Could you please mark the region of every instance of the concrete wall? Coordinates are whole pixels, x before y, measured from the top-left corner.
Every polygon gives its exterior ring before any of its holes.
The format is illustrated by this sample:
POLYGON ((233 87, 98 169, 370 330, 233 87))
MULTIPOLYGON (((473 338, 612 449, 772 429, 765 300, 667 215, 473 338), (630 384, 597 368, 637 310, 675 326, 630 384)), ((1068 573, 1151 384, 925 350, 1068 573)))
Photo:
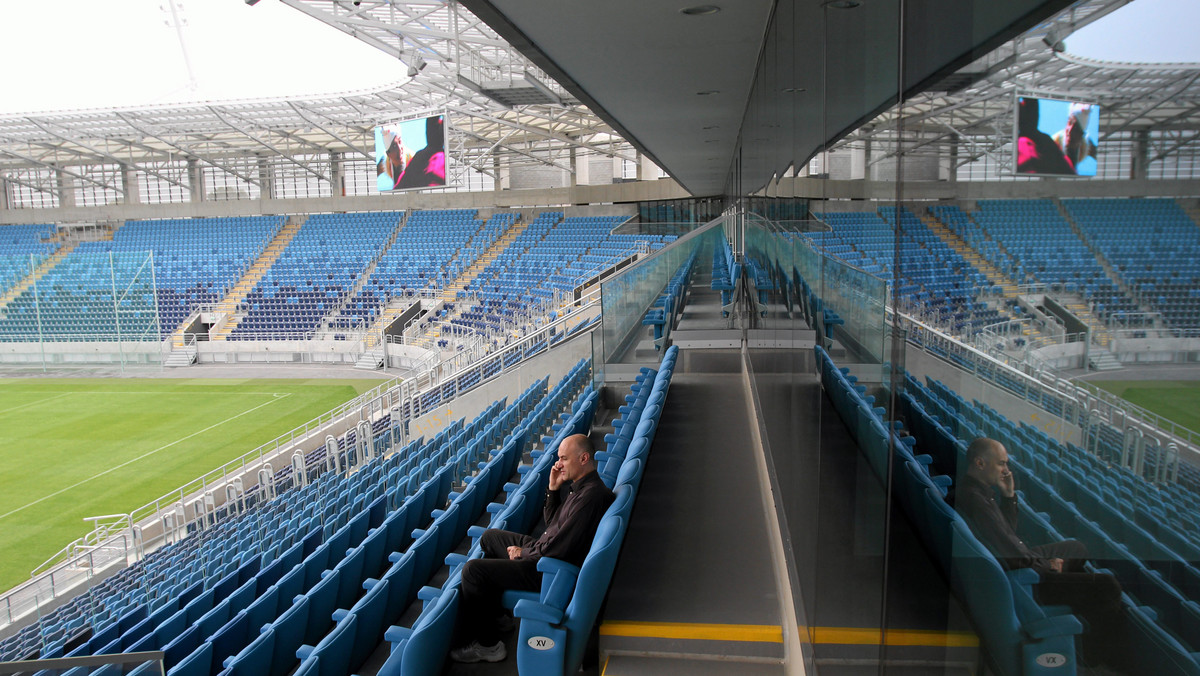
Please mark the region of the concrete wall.
POLYGON ((1108 349, 1123 363, 1143 363, 1188 362, 1200 361, 1200 338, 1115 338, 1108 349))
POLYGON ((1075 342, 1063 344, 1046 346, 1033 351, 1034 355, 1043 362, 1054 369, 1068 369, 1085 368, 1085 342, 1075 342))
POLYGON ((112 342, 75 342, 45 343, 30 342, 26 343, 0 343, 0 363, 11 364, 102 364, 119 364, 123 357, 125 362, 158 364, 170 351, 170 347, 159 342, 135 343, 124 343, 119 348, 112 342))
POLYGON ((0 224, 116 221, 138 219, 178 218, 396 210, 470 208, 481 209, 500 208, 550 207, 561 208, 572 205, 635 203, 641 201, 678 199, 690 197, 673 179, 665 179, 594 186, 473 192, 406 192, 388 195, 294 199, 270 199, 172 204, 118 204, 94 207, 63 207, 51 209, 20 209, 0 210, 0 224))

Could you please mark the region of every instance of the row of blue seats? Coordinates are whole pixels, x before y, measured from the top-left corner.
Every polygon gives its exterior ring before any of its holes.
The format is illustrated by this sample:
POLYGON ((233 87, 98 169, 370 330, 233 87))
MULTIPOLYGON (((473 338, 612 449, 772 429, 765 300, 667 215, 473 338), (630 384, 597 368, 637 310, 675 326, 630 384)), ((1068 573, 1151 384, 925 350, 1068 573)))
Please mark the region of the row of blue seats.
POLYGON ((1050 673, 1038 660, 1042 655, 1055 655, 1054 673, 1073 674, 1076 666, 1074 636, 1084 630, 1078 619, 1056 608, 1042 607, 1034 599, 1032 588, 1038 576, 1029 569, 1006 572, 955 511, 944 500, 952 479, 948 476, 931 472, 932 457, 915 452, 914 443, 923 443, 918 437, 898 435, 899 425, 884 421, 885 412, 847 370, 838 368, 823 348, 816 347, 817 362, 824 388, 876 474, 886 482, 894 465, 895 496, 908 516, 977 630, 990 665, 998 673, 1007 676, 1050 673))
POLYGON ((659 295, 643 317, 642 324, 652 326, 655 350, 663 350, 670 341, 670 333, 681 316, 691 284, 697 252, 693 252, 672 275, 661 294, 659 295))
MULTIPOLYGON (((119 578, 135 573, 138 579, 132 589, 128 584, 116 591, 123 594, 121 599, 105 598, 102 592, 107 583, 74 600, 63 609, 67 614, 82 601, 89 609, 89 620, 102 622, 106 616, 115 622, 120 608, 134 608, 151 604, 156 608, 163 599, 170 599, 179 585, 197 581, 196 573, 188 574, 199 563, 204 566, 207 576, 214 579, 248 556, 268 555, 315 529, 328 533, 349 521, 350 511, 357 512, 367 502, 381 495, 387 488, 387 482, 367 485, 363 480, 374 473, 361 472, 329 488, 327 479, 336 475, 325 474, 319 482, 262 505, 253 503, 254 491, 248 491, 243 503, 249 510, 206 530, 201 530, 181 542, 153 553, 138 565, 122 571, 119 578), (262 531, 261 519, 266 518, 277 524, 279 508, 297 510, 286 529, 262 531), (174 586, 156 594, 156 580, 166 578, 174 586), (224 558, 217 562, 218 569, 206 561, 214 557, 221 558, 220 549, 225 551, 224 558), (131 605, 128 600, 129 592, 144 600, 131 605), (322 502, 325 506, 314 514, 314 500, 322 502), (262 510, 274 510, 276 514, 273 519, 262 510), (178 570, 179 563, 191 567, 184 570, 178 570), (200 547, 203 557, 192 554, 200 547), (167 552, 166 566, 159 565, 167 552), (240 534, 228 530, 240 528, 240 534), (103 616, 96 614, 103 607, 103 616), (219 551, 211 551, 214 544, 219 551)), ((342 467, 355 463, 354 430, 339 440, 339 451, 346 456, 338 461, 342 467)), ((43 639, 51 641, 51 655, 57 622, 64 612, 57 612, 39 623, 43 639)), ((386 462, 392 471, 387 480, 394 482, 397 464, 402 472, 410 460, 420 461, 429 452, 426 448, 413 459, 395 455, 386 462)), ((391 422, 386 415, 373 424, 376 446, 384 449, 391 422)), ((308 454, 306 459, 310 467, 322 466, 326 462, 324 445, 308 454)), ((275 483, 282 486, 288 473, 285 469, 275 483)))
MULTIPOLYGON (((383 521, 384 526, 365 533, 360 546, 352 546, 339 561, 330 560, 332 573, 322 575, 319 581, 306 576, 306 581, 317 582, 301 597, 281 596, 274 615, 265 614, 276 618, 258 634, 253 632, 259 625, 249 621, 244 628, 231 629, 236 639, 214 647, 211 659, 222 659, 227 669, 238 663, 238 656, 223 660, 224 654, 247 652, 259 660, 268 649, 274 658, 270 665, 272 672, 289 670, 302 646, 297 640, 318 641, 330 624, 323 611, 333 603, 347 606, 358 597, 359 582, 383 567, 382 556, 401 547, 408 531, 421 522, 421 516, 444 501, 455 473, 462 473, 455 465, 479 454, 479 443, 509 430, 495 430, 506 421, 511 424, 516 410, 521 408, 523 401, 545 391, 545 382, 531 386, 516 404, 497 417, 498 401, 464 428, 460 421, 447 427, 431 444, 440 450, 396 484, 386 497, 390 504, 397 504, 396 491, 403 500, 383 521), (341 576, 341 581, 329 582, 335 576, 341 576), (467 443, 468 436, 475 436, 473 442, 467 443), (261 635, 271 633, 270 640, 261 635)), ((188 664, 187 669, 200 669, 209 651, 201 644, 192 655, 197 665, 188 664)), ((331 557, 342 548, 336 545, 331 547, 331 557)), ((338 613, 329 616, 336 623, 338 613)), ((185 664, 179 663, 178 669, 185 670, 185 664)), ((372 518, 372 525, 381 520, 372 518)), ((347 544, 354 545, 355 537, 347 544)))
POLYGON ((258 637, 224 664, 228 674, 259 674, 288 669, 300 659, 298 672, 345 676, 367 660, 383 636, 385 630, 420 593, 419 588, 436 569, 436 561, 447 554, 482 508, 482 498, 514 469, 524 445, 525 429, 514 416, 526 408, 534 396, 545 391, 545 380, 528 389, 504 414, 509 423, 499 430, 505 441, 487 462, 482 462, 484 436, 459 442, 457 450, 435 476, 449 488, 457 474, 460 481, 467 480, 465 468, 479 462, 481 468, 460 494, 448 491, 432 504, 414 500, 392 513, 384 524, 393 523, 387 532, 398 531, 400 540, 388 540, 386 535, 369 534, 364 549, 375 536, 381 543, 365 551, 368 564, 357 577, 366 593, 347 601, 329 615, 333 627, 317 635, 305 635, 305 642, 297 645, 297 631, 288 631, 289 622, 298 627, 300 620, 283 615, 271 625, 264 627, 258 637), (434 519, 427 528, 412 529, 413 522, 408 516, 413 509, 434 519), (445 509, 435 508, 445 504, 446 497, 451 501, 445 509), (382 575, 372 574, 372 570, 384 571, 382 575), (408 541, 407 547, 393 546, 408 541), (281 657, 281 649, 290 653, 281 657))
MULTIPOLYGON (((438 673, 450 647, 451 633, 455 623, 462 565, 469 559, 482 555, 477 540, 483 531, 482 527, 468 524, 466 518, 459 518, 459 526, 451 530, 449 522, 441 531, 452 549, 465 535, 473 540, 468 555, 445 552, 444 561, 450 568, 446 580, 440 588, 426 586, 419 595, 424 606, 410 627, 394 626, 384 635, 391 645, 389 656, 378 673, 387 675, 438 673)), ((536 522, 547 483, 536 478, 536 470, 526 464, 518 468, 523 478, 520 484, 501 484, 511 473, 502 476, 494 472, 488 480, 486 466, 471 481, 460 500, 466 500, 466 490, 474 490, 475 503, 485 502, 498 492, 505 495, 504 501, 487 504, 486 511, 492 515, 488 527, 526 531, 536 522), (530 488, 541 485, 536 491, 530 488)), ((531 435, 542 428, 562 410, 558 403, 581 389, 590 370, 585 360, 577 365, 563 380, 554 394, 527 419, 524 429, 531 435)), ((594 413, 597 396, 589 387, 573 404, 567 432, 560 429, 559 436, 587 429, 594 413)), ((545 451, 531 451, 536 466, 539 458, 554 463, 556 444, 552 450, 548 445, 545 451)), ((453 517, 448 509, 440 518, 448 521, 453 517)), ((472 511, 483 511, 484 505, 476 504, 472 511)))
MULTIPOLYGON (((1106 516, 1111 498, 1099 499, 1099 484, 1084 487, 1080 479, 1090 462, 1080 450, 1071 466, 1057 470, 1039 460, 1044 448, 1052 448, 1058 443, 1044 433, 1028 426, 1019 427, 993 411, 977 417, 982 433, 1001 440, 1010 451, 1009 464, 1018 482, 1025 526, 1022 536, 1030 541, 1049 541, 1076 538, 1085 544, 1094 560, 1106 566, 1121 581, 1131 632, 1129 650, 1154 674, 1198 674, 1200 666, 1191 647, 1200 644, 1200 604, 1184 594, 1200 592, 1200 573, 1127 518, 1106 516)), ((959 396, 933 379, 927 388, 910 379, 905 397, 910 397, 909 406, 913 411, 934 410, 954 427, 971 430, 971 424, 951 408, 957 404, 965 415, 981 405, 966 405, 959 396), (910 393, 925 401, 924 409, 911 398, 910 393)), ((1029 578, 1028 571, 1014 571, 1029 578)))

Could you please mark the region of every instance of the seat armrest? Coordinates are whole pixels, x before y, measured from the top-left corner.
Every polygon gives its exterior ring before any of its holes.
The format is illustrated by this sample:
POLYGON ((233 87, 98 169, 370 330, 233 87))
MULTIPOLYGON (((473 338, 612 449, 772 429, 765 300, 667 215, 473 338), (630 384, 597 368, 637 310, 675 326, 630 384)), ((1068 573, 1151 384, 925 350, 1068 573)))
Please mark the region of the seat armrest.
POLYGON ((389 627, 385 632, 384 639, 390 643, 395 644, 410 638, 413 632, 412 628, 395 625, 389 627))
POLYGON ((572 575, 577 577, 579 573, 580 568, 561 560, 549 557, 543 557, 538 560, 537 569, 539 572, 556 574, 565 571, 572 575))
POLYGON ((564 614, 562 610, 550 607, 542 604, 527 600, 520 600, 513 609, 513 615, 521 619, 527 619, 544 622, 549 625, 555 625, 561 622, 564 614))
POLYGON ((1073 615, 1057 615, 1022 623, 1022 629, 1026 635, 1033 639, 1039 640, 1056 636, 1081 634, 1083 630, 1082 623, 1073 615))

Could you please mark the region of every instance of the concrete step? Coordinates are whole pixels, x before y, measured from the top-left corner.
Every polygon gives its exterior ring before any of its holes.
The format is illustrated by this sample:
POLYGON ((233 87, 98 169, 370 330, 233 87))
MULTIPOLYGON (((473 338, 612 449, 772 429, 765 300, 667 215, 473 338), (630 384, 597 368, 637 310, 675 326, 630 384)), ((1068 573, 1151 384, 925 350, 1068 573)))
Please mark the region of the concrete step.
POLYGON ((164 362, 164 366, 172 368, 186 367, 196 363, 197 357, 197 350, 194 348, 186 348, 176 349, 172 351, 164 362))
POLYGON ((1102 349, 1092 348, 1089 352, 1089 367, 1098 371, 1108 371, 1121 369, 1123 366, 1115 357, 1111 352, 1102 349))
POLYGON ((370 370, 378 370, 382 368, 384 364, 384 354, 382 350, 377 349, 365 352, 360 356, 355 365, 355 368, 370 370))

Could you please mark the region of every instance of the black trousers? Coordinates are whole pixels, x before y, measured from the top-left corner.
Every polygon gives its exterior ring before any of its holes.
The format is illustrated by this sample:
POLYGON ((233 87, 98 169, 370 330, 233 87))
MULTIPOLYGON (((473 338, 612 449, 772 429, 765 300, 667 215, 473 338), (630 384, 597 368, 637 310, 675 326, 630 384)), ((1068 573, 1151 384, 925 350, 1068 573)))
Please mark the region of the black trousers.
POLYGON ((485 646, 495 645, 501 638, 497 626, 497 621, 502 612, 501 598, 504 591, 509 589, 535 591, 540 589, 541 575, 536 568, 536 561, 510 560, 506 549, 510 546, 528 547, 535 541, 532 537, 518 533, 490 528, 482 534, 480 542, 486 558, 469 560, 463 567, 459 608, 457 618, 456 645, 466 645, 475 640, 485 646))
POLYGON ((1122 599, 1122 587, 1112 574, 1086 572, 1084 567, 1088 554, 1085 546, 1076 540, 1067 540, 1030 548, 1043 558, 1060 558, 1064 560, 1063 573, 1041 572, 1041 581, 1034 587, 1037 600, 1044 605, 1067 605, 1084 624, 1084 632, 1081 637, 1081 658, 1088 665, 1102 664, 1122 670, 1128 663, 1128 626, 1122 599))

